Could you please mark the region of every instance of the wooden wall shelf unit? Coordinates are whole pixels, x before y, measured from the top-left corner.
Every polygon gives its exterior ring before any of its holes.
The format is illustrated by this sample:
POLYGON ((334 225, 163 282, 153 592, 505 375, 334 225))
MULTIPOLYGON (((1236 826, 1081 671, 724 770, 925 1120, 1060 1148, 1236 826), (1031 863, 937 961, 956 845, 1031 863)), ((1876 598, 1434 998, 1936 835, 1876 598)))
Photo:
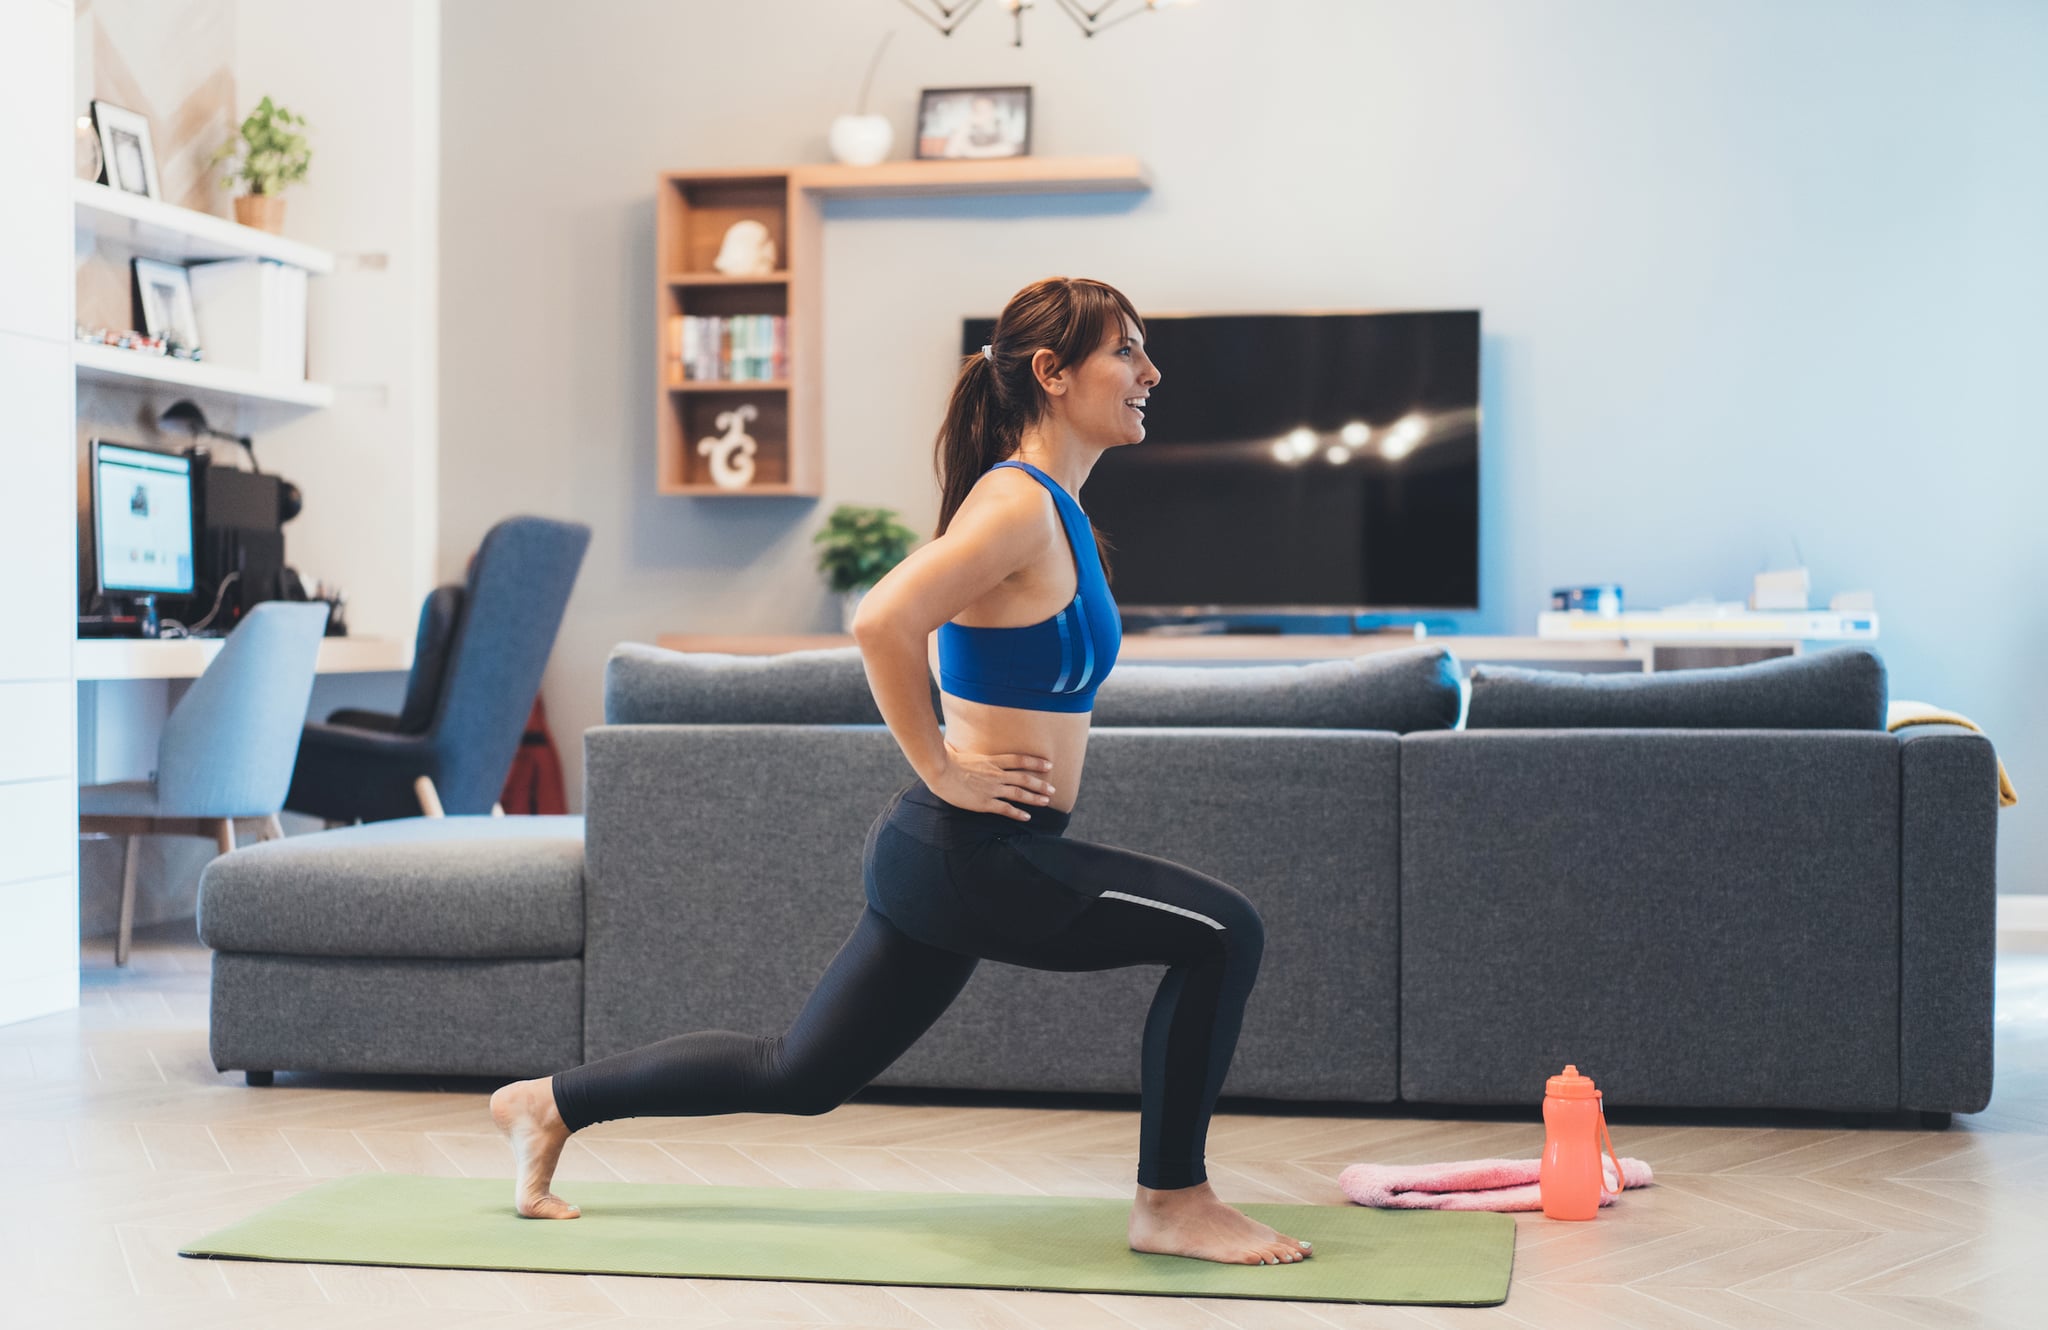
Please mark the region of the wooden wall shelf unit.
POLYGON ((905 161, 866 167, 819 165, 665 173, 657 185, 657 490, 661 494, 707 497, 778 496, 816 498, 822 493, 822 208, 828 198, 965 196, 997 194, 1143 192, 1150 187, 1144 167, 1132 157, 1026 158, 991 161, 905 161), (748 314, 785 319, 787 377, 761 381, 685 379, 674 322, 684 316, 732 317, 748 314), (756 442, 754 481, 742 489, 716 486, 698 442, 721 433, 716 418, 744 403, 757 411, 745 430, 756 442), (767 275, 731 276, 712 268, 727 228, 743 218, 760 221, 775 244, 780 269, 767 275))

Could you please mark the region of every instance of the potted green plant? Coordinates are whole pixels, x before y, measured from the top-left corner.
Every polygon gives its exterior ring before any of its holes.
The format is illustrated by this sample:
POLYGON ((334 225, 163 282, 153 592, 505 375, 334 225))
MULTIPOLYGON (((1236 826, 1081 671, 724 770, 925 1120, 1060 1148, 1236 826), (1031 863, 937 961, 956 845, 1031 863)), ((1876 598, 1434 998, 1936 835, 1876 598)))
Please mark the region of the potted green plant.
POLYGON ((234 198, 236 221, 274 234, 282 232, 284 209, 283 189, 306 178, 311 152, 304 132, 306 119, 278 106, 266 95, 241 124, 237 136, 228 140, 216 152, 212 161, 233 163, 222 182, 224 188, 246 185, 246 192, 234 198))
POLYGON ((861 596, 906 557, 918 539, 914 532, 897 521, 894 510, 840 504, 813 538, 820 549, 817 568, 825 575, 829 589, 841 596, 843 629, 850 631, 861 596))

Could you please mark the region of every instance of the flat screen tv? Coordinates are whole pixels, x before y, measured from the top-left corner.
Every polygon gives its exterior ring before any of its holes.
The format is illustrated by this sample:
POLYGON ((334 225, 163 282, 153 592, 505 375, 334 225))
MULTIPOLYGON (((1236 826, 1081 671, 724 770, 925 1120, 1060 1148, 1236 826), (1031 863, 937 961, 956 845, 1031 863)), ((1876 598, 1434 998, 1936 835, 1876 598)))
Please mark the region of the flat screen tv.
MULTIPOLYGON (((1126 615, 1374 614, 1478 608, 1480 313, 1468 311, 1146 316, 1148 349, 1162 376, 1148 404, 1145 442, 1106 452, 1080 496, 1093 521, 1110 541, 1114 592, 1126 615)), ((966 320, 961 353, 975 353, 990 337, 993 319, 966 320)))

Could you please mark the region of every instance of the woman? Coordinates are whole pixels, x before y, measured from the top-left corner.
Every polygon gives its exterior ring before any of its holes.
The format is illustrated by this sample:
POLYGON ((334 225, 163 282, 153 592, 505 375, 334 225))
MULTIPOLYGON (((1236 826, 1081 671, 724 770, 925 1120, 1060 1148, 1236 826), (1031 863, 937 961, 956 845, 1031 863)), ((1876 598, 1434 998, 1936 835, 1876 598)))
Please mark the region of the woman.
POLYGON ((1167 965, 1144 1032, 1139 1184, 1128 1230, 1133 1249, 1232 1263, 1291 1264, 1310 1248, 1221 1203, 1206 1182, 1203 1144, 1261 956, 1263 929, 1253 906, 1225 884, 1158 858, 1063 837, 1081 780, 1094 692, 1116 659, 1121 632, 1090 523, 1074 498, 1103 452, 1143 441, 1145 400, 1161 376, 1144 351, 1144 327, 1126 297, 1098 281, 1052 278, 1019 291, 998 318, 991 343, 961 366, 937 445, 942 502, 937 535, 867 593, 853 626, 879 710, 920 779, 894 798, 870 831, 863 859, 867 909, 789 1031, 777 1040, 719 1031, 688 1034, 495 1093, 491 1113, 513 1141, 520 1215, 574 1219, 577 1209, 548 1191, 554 1166, 572 1130, 624 1116, 829 1111, 888 1067, 941 1016, 983 958, 1049 971, 1167 965), (935 634, 945 730, 930 712, 926 651, 935 634))

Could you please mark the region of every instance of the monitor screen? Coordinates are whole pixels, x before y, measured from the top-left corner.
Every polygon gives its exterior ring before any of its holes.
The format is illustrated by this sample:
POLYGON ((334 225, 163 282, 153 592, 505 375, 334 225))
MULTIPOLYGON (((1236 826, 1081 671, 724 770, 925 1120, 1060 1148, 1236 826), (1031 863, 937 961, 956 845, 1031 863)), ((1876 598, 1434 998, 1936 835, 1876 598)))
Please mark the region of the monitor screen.
MULTIPOLYGON (((1147 348, 1162 377, 1147 406, 1144 442, 1106 451, 1087 480, 1081 503, 1110 543, 1114 593, 1124 609, 1171 613, 1453 610, 1478 608, 1480 313, 1466 310, 1372 313, 1147 316, 1147 348)), ((966 321, 963 355, 990 339, 991 319, 966 321)))
POLYGON ((99 588, 105 593, 190 595, 194 589, 194 548, 191 467, 190 458, 94 440, 92 449, 95 549, 99 588))

